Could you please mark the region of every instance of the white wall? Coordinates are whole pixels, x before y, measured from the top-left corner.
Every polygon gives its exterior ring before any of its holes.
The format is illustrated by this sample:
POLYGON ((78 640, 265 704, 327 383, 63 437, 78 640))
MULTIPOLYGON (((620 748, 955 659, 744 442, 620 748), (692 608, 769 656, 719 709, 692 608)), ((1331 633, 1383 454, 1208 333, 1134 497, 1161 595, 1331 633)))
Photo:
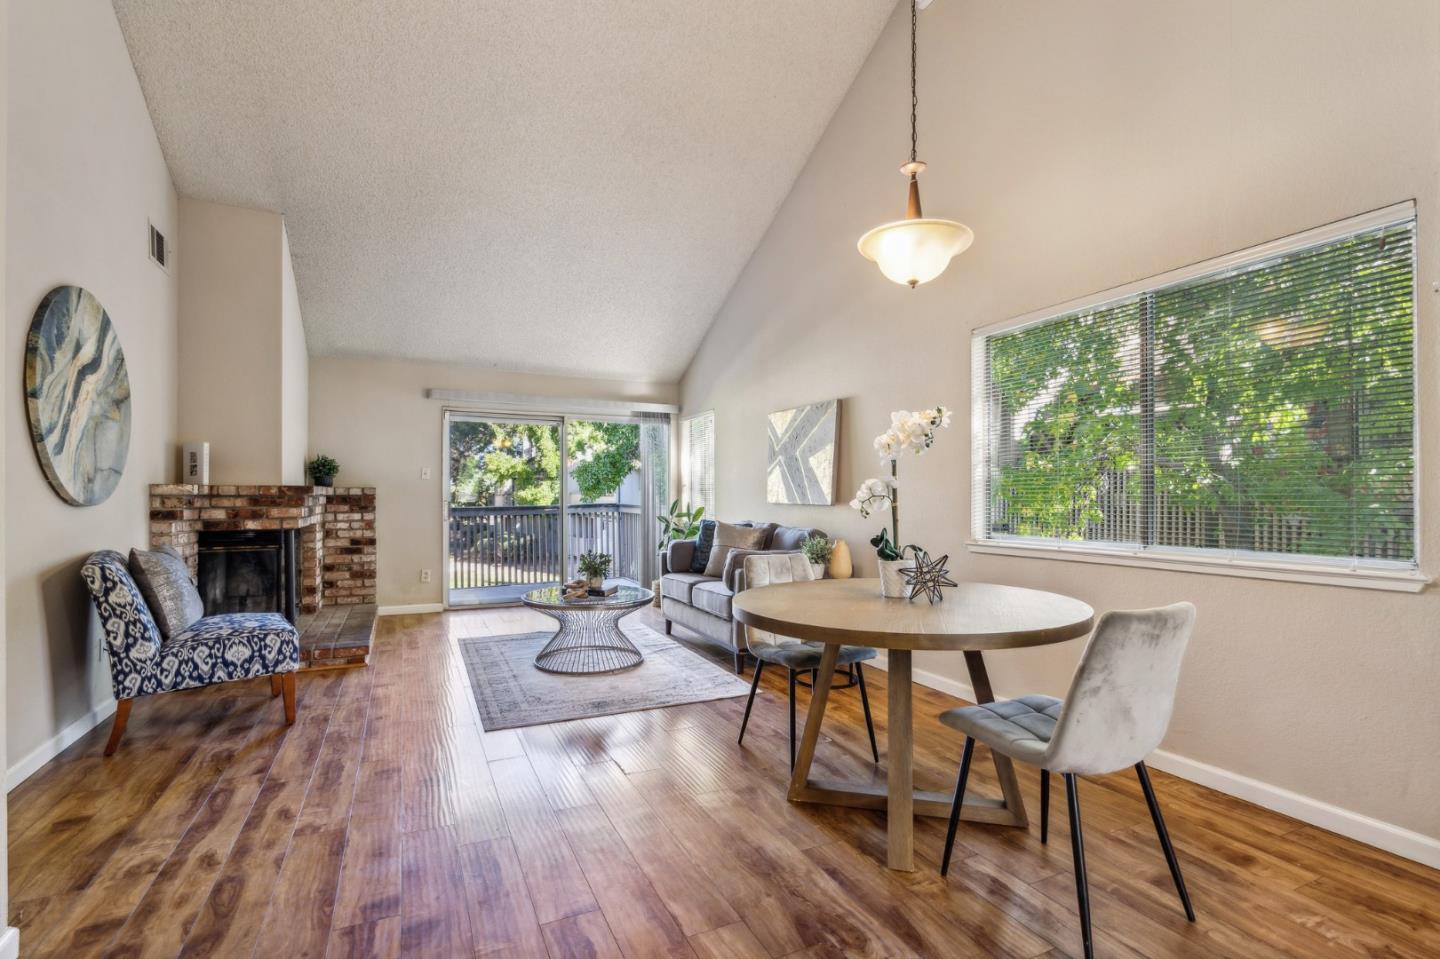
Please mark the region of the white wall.
POLYGON ((329 454, 340 463, 337 486, 374 486, 377 491, 377 600, 383 606, 439 604, 443 599, 443 402, 424 397, 427 388, 570 398, 674 403, 678 396, 677 386, 501 372, 476 367, 411 361, 315 356, 310 360, 310 454, 329 454), (420 570, 432 569, 432 583, 421 583, 420 570), (422 469, 430 469, 430 479, 422 479, 422 469))
POLYGON ((302 483, 308 402, 305 338, 283 217, 277 213, 186 198, 180 201, 181 246, 177 254, 180 283, 180 430, 182 441, 209 441, 212 484, 302 483))
POLYGON ((5 407, 6 754, 12 771, 25 768, 76 732, 84 733, 113 706, 108 667, 99 650, 98 629, 78 572, 85 556, 101 547, 123 550, 148 542, 148 485, 175 476, 178 281, 147 259, 147 217, 174 241, 178 217, 176 196, 112 8, 92 0, 55 0, 11 5, 8 44, 8 109, 4 391, 5 407), (132 433, 124 479, 106 503, 84 509, 66 505, 49 488, 31 446, 21 383, 25 339, 35 308, 46 292, 60 284, 77 284, 92 291, 110 314, 125 352, 132 392, 132 433))
MULTIPOLYGON (((18 929, 4 925, 9 916, 8 879, 8 803, 0 803, 0 955, 7 959, 18 955, 18 929)), ((0 591, 0 769, 6 769, 5 702, 6 646, 5 591, 0 591)), ((7 102, 9 86, 8 69, 8 7, 0 4, 0 103, 7 102)), ((0 112, 0 182, 4 179, 7 162, 7 111, 0 112)), ((6 190, 0 190, 0 263, 6 262, 6 190)), ((0 512, 0 583, 5 581, 5 541, 9 526, 9 519, 0 512)), ((8 314, 5 292, 5 271, 0 270, 0 328, 5 328, 5 318, 8 314)), ((8 388, 4 387, 4 377, 0 375, 0 422, 4 422, 7 408, 12 402, 8 388)), ((4 500, 5 476, 5 444, 0 444, 0 501, 4 500)))
POLYGON ((305 462, 308 445, 308 418, 309 412, 308 381, 309 357, 288 236, 282 221, 281 231, 282 249, 281 371, 281 462, 280 483, 299 484, 306 482, 305 462))
MULTIPOLYGON (((1289 0, 1156 3, 1144 0, 1074 2, 943 0, 921 15, 920 156, 931 164, 922 184, 927 215, 958 218, 976 230, 976 243, 938 280, 913 292, 886 281, 854 248, 864 229, 903 214, 904 181, 896 169, 907 156, 908 7, 899 7, 694 359, 682 383, 685 411, 716 410, 719 515, 815 524, 850 540, 863 574, 875 575, 867 539, 879 525, 846 508, 766 507, 764 414, 832 396, 843 397, 840 502, 879 468, 870 444, 894 409, 944 404, 957 410, 956 424, 923 459, 904 461, 902 536, 950 556, 963 577, 1058 590, 1108 610, 1193 600, 1200 613, 1166 750, 1424 836, 1440 838, 1440 763, 1433 761, 1440 730, 1440 590, 1413 595, 1041 560, 969 555, 969 334, 973 328, 1413 197, 1419 209, 1419 370, 1424 438, 1440 420, 1435 335, 1440 234, 1440 7, 1429 0, 1289 0)), ((990 671, 1000 691, 1064 693, 1081 645, 996 655, 990 671)), ((1440 572, 1440 446, 1421 439, 1425 572, 1440 572)), ((916 667, 956 681, 964 677, 959 657, 921 654, 916 667)))

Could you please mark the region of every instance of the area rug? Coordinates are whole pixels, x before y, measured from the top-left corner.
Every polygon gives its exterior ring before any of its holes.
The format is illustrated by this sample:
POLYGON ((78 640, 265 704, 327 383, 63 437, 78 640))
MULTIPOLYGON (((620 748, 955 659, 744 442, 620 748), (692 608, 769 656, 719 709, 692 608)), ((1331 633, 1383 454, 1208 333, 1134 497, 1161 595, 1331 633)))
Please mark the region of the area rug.
POLYGON ((729 672, 644 625, 625 623, 621 628, 645 656, 644 663, 627 671, 586 676, 547 673, 534 666, 534 657, 554 633, 534 632, 514 635, 461 638, 459 644, 484 729, 490 731, 559 722, 748 695, 750 685, 729 672))

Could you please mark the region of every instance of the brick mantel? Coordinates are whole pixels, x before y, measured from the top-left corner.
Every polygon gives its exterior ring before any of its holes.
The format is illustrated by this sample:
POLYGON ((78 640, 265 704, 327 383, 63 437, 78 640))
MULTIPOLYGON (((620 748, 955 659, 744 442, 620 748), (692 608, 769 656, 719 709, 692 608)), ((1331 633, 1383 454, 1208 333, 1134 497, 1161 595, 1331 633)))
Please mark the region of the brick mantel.
POLYGON ((194 574, 199 531, 297 529, 300 558, 300 600, 302 612, 313 613, 326 605, 373 604, 375 600, 376 552, 375 526, 376 490, 370 487, 343 487, 163 484, 150 486, 150 539, 152 547, 168 544, 181 552, 194 574))

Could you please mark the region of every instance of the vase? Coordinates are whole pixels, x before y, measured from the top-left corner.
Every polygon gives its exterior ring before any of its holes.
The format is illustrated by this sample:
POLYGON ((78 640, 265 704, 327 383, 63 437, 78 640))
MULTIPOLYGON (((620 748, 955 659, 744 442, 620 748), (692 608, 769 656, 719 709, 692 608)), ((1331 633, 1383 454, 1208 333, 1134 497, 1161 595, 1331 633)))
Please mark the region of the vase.
POLYGON ((837 579, 847 579, 853 577, 853 563, 850 551, 845 541, 841 539, 836 539, 833 544, 833 550, 828 570, 830 578, 837 579))
POLYGON ((312 479, 314 487, 329 488, 333 487, 334 480, 334 476, 322 477, 317 476, 312 479))
POLYGON ((904 578, 902 571, 913 567, 913 559, 900 559, 891 561, 879 560, 881 592, 882 597, 895 598, 908 596, 909 590, 904 578))
POLYGON ((603 576, 589 576, 587 582, 588 588, 592 590, 603 590, 605 584, 605 580, 603 576))
POLYGON ((824 563, 819 563, 811 562, 810 565, 813 575, 813 579, 818 580, 825 578, 826 566, 824 563))

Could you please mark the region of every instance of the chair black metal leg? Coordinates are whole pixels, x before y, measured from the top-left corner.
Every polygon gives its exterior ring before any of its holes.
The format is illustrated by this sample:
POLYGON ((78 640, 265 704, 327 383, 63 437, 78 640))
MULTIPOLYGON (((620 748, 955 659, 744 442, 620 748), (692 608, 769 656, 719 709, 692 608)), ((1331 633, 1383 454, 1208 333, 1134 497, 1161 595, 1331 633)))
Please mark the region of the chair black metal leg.
POLYGON ((762 661, 757 660, 752 683, 744 714, 737 744, 743 744, 743 740, 757 691, 764 665, 762 661))
POLYGON ((1088 883, 1085 866, 1078 791, 1078 777, 1074 774, 1063 774, 1066 788, 1078 905, 1082 932, 1085 959, 1093 959, 1092 932, 1088 891, 1088 883))
POLYGON ((873 760, 878 764, 878 748, 864 679, 863 664, 857 663, 853 665, 854 671, 853 675, 859 688, 863 711, 872 750, 873 760))
POLYGON ((1041 768, 1040 773, 1041 779, 1040 783, 1041 789, 1041 841, 1043 845, 1048 842, 1048 826, 1050 799, 1050 771, 1041 768))
POLYGON ((796 757, 796 670, 788 670, 789 725, 790 769, 793 773, 796 757))
POLYGON ((972 737, 967 737, 962 755, 952 807, 950 814, 944 852, 940 872, 942 877, 947 875, 968 777, 975 742, 972 737))
POLYGON ((1136 764, 1135 768, 1174 882, 1188 920, 1195 923, 1195 915, 1167 829, 1145 765, 1143 761, 1136 764))

